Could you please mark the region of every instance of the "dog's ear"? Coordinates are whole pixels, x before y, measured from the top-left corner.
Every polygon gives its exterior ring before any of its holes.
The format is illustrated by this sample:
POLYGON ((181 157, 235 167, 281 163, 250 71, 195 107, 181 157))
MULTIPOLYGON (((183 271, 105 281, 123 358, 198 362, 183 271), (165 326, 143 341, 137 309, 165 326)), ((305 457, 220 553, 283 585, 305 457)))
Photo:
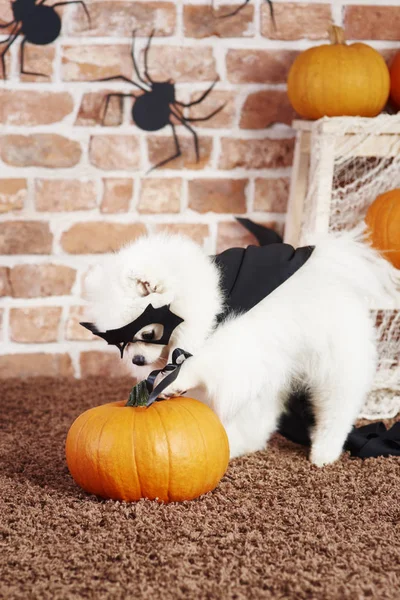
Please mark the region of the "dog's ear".
POLYGON ((162 286, 158 283, 152 282, 138 278, 136 281, 137 288, 140 296, 145 297, 151 294, 162 294, 164 291, 162 286))

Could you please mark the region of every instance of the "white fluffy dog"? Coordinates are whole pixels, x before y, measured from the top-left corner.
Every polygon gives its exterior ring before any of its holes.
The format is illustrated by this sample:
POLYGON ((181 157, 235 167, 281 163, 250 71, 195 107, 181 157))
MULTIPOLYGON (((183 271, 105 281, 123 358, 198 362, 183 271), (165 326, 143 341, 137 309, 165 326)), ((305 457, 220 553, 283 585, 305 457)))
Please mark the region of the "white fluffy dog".
MULTIPOLYGON (((177 346, 193 354, 183 365, 177 379, 164 393, 169 396, 188 394, 209 404, 219 416, 227 431, 232 457, 262 449, 277 425, 291 391, 300 387, 308 389, 315 417, 315 426, 312 433, 311 461, 319 466, 333 462, 340 456, 344 443, 359 412, 374 377, 377 359, 375 333, 369 310, 370 302, 398 298, 400 277, 398 272, 365 242, 361 229, 356 232, 324 235, 312 241, 316 247, 308 261, 290 278, 247 313, 231 316, 216 327, 216 317, 223 309, 224 299, 220 284, 220 273, 213 260, 195 243, 181 236, 155 235, 141 238, 105 260, 104 264, 93 269, 86 282, 91 306, 91 317, 100 330, 119 328, 137 318, 150 303, 156 308, 166 305, 185 321, 174 330, 167 347, 135 341, 124 355, 137 364, 145 364, 147 371, 164 366, 177 346)), ((142 339, 161 335, 157 325, 144 327, 142 339)), ((140 369, 134 374, 141 380, 147 375, 140 369)))

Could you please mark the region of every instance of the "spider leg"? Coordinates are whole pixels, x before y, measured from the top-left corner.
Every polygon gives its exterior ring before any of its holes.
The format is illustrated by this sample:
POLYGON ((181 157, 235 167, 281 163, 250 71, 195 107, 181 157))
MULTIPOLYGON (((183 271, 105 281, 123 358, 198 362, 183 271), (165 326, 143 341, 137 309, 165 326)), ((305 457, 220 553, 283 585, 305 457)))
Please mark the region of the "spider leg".
POLYGON ((109 105, 109 103, 112 97, 118 97, 120 100, 120 104, 121 112, 122 114, 123 106, 123 98, 128 97, 132 97, 136 98, 137 97, 133 94, 115 93, 110 93, 105 96, 105 107, 102 119, 102 125, 104 126, 107 113, 109 105))
POLYGON ((179 141, 174 124, 170 122, 170 124, 172 128, 176 151, 175 149, 175 154, 168 158, 158 163, 152 167, 151 168, 148 172, 149 173, 157 168, 158 168, 177 158, 182 154, 180 146, 179 141))
POLYGON ((188 129, 193 135, 194 139, 195 150, 196 156, 196 162, 198 163, 200 159, 199 144, 198 138, 197 134, 193 128, 186 122, 188 120, 171 110, 171 114, 172 114, 180 121, 182 125, 188 129))
POLYGON ((145 76, 150 83, 153 84, 154 82, 151 78, 148 71, 148 53, 150 49, 152 39, 155 33, 155 30, 153 29, 148 39, 148 41, 144 52, 144 56, 145 76))
POLYGON ((14 28, 14 32, 13 30, 6 39, 1 41, 0 44, 2 44, 6 43, 10 40, 12 39, 15 34, 16 28, 14 28))
POLYGON ((224 109, 226 105, 226 103, 216 109, 206 116, 195 118, 187 118, 182 116, 183 120, 187 122, 197 122, 206 121, 210 119, 224 109))
MULTIPOLYGON (((249 0, 245 0, 242 4, 235 8, 232 12, 224 14, 218 17, 219 18, 228 18, 237 15, 249 2, 249 0)), ((212 8, 213 12, 215 12, 214 5, 214 1, 212 4, 212 8)), ((266 0, 269 1, 271 0, 266 0)))
POLYGON ((217 78, 207 90, 196 100, 189 103, 185 103, 177 101, 174 103, 176 104, 183 107, 190 107, 197 104, 201 103, 208 95, 212 90, 216 84, 219 80, 219 78, 217 78))
MULTIPOLYGON (((236 15, 248 4, 249 0, 246 0, 234 10, 232 12, 222 15, 217 18, 228 18, 236 15)), ((276 25, 273 6, 272 0, 265 0, 268 4, 270 12, 270 14, 274 29, 276 29, 276 25)), ((213 8, 213 13, 214 11, 214 6, 213 8)))
POLYGON ((5 54, 6 54, 10 47, 14 42, 17 38, 19 34, 20 33, 16 31, 18 28, 18 22, 9 36, 3 43, 7 43, 7 44, 0 56, 0 60, 2 68, 3 78, 5 81, 6 77, 5 54))
POLYGON ((59 2, 55 4, 52 5, 52 9, 53 8, 60 6, 74 4, 81 4, 86 15, 89 24, 89 28, 91 26, 91 22, 90 15, 86 6, 85 2, 82 0, 68 0, 70 1, 59 2))
POLYGON ((143 79, 141 75, 136 61, 135 52, 135 46, 136 30, 133 31, 132 43, 132 47, 131 52, 134 69, 137 76, 140 82, 145 83, 143 84, 148 85, 148 82, 147 82, 143 79))
POLYGON ((2 24, 0 25, 0 29, 4 29, 17 22, 14 20, 8 23, 4 24, 2 24))
POLYGON ((142 91, 144 92, 148 92, 150 90, 147 90, 140 85, 134 81, 122 75, 117 75, 119 76, 113 76, 96 80, 95 81, 99 82, 114 81, 118 80, 126 82, 131 84, 138 88, 142 91))
POLYGON ((49 77, 45 74, 44 74, 33 72, 29 72, 24 70, 24 54, 25 44, 27 41, 26 37, 24 37, 21 44, 20 53, 20 73, 30 75, 44 77, 49 77))
POLYGON ((267 4, 268 4, 269 8, 270 15, 274 30, 276 31, 277 28, 276 25, 274 10, 273 4, 271 0, 266 0, 267 4))

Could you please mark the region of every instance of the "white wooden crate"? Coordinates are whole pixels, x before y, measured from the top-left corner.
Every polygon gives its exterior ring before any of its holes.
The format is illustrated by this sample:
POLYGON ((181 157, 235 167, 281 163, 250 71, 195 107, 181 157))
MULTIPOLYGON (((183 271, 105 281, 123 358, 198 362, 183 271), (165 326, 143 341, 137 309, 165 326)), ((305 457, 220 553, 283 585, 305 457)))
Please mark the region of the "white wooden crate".
MULTIPOLYGON (((396 115, 382 115, 374 119, 354 117, 344 117, 324 118, 317 121, 294 121, 292 126, 296 131, 296 140, 287 217, 285 229, 285 242, 296 246, 300 243, 302 235, 306 229, 317 233, 330 231, 330 226, 332 191, 335 167, 338 158, 376 157, 387 158, 394 157, 399 160, 399 177, 394 181, 386 181, 387 189, 391 189, 400 185, 400 114, 396 115), (313 221, 306 222, 308 212, 314 215, 313 221), (315 181, 311 186, 311 176, 315 181)), ((376 196, 372 196, 369 203, 373 201, 376 196)))
MULTIPOLYGON (((314 122, 297 120, 292 124, 297 133, 284 241, 296 247, 304 243, 304 237, 313 234, 352 228, 362 221, 369 206, 378 194, 400 186, 400 114, 394 115, 381 115, 373 119, 348 117, 324 118, 314 122)), ((376 320, 378 335, 379 366, 373 393, 363 411, 363 416, 372 418, 395 415, 400 409, 400 297, 397 305, 391 299, 379 306, 374 306, 373 316, 376 320)))

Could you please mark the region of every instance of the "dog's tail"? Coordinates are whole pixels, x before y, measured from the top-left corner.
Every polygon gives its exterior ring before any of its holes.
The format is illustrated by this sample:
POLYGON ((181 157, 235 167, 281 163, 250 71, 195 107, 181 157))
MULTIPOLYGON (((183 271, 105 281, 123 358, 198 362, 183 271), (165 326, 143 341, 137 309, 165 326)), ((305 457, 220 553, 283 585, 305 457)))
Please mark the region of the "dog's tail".
POLYGON ((369 301, 371 307, 400 308, 400 270, 396 269, 383 255, 372 247, 369 240, 367 226, 363 223, 350 231, 313 236, 312 242, 316 247, 315 253, 318 254, 318 248, 323 249, 325 259, 331 255, 332 269, 339 270, 341 276, 347 278, 351 288, 355 289, 369 301))

